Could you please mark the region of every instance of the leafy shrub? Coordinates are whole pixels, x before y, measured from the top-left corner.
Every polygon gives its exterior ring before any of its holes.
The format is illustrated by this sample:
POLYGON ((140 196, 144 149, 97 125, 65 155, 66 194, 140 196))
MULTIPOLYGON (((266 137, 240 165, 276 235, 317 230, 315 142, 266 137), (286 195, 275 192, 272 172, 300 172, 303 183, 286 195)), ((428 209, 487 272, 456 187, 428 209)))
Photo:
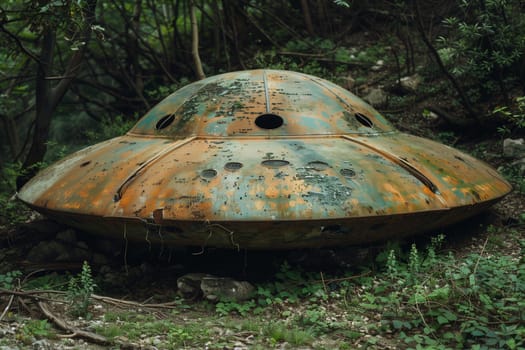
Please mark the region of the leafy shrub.
POLYGON ((91 304, 91 296, 93 293, 96 286, 92 276, 91 269, 88 263, 84 261, 81 271, 78 276, 71 278, 68 285, 67 294, 67 299, 69 300, 71 308, 71 315, 79 317, 84 317, 89 316, 88 310, 91 304))
POLYGON ((514 349, 525 344, 525 329, 522 325, 525 295, 525 261, 508 256, 471 253, 461 260, 457 260, 452 254, 436 254, 445 236, 437 236, 432 241, 423 253, 413 244, 405 258, 393 249, 389 250, 384 268, 384 273, 371 278, 362 279, 360 288, 367 291, 359 296, 351 292, 346 293, 350 299, 348 304, 370 310, 380 311, 384 316, 382 321, 383 327, 397 333, 409 347, 427 347, 436 348, 463 347, 484 349, 495 348, 509 348, 514 349))
POLYGON ((445 18, 444 23, 449 30, 447 34, 438 38, 441 47, 439 51, 442 60, 448 66, 452 73, 470 85, 470 97, 474 100, 479 98, 483 99, 498 91, 507 95, 509 83, 516 78, 515 70, 524 63, 525 56, 525 15, 522 10, 522 3, 517 0, 494 0, 475 2, 463 0, 460 5, 461 16, 445 18))

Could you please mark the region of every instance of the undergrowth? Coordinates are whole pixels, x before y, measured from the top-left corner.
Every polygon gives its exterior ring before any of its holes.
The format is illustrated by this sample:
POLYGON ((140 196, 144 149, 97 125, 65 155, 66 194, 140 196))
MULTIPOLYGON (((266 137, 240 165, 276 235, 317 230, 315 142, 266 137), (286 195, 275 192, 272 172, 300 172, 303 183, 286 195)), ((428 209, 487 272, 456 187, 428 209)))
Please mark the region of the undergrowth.
MULTIPOLYGON (((459 253, 446 249, 450 245, 443 235, 438 235, 423 243, 404 245, 389 243, 371 262, 329 275, 318 271, 312 271, 284 262, 272 278, 257 284, 254 294, 248 301, 220 300, 216 302, 176 299, 169 308, 160 312, 149 312, 145 310, 107 309, 102 313, 91 314, 95 284, 90 266, 84 262, 81 272, 71 279, 65 292, 66 302, 65 309, 68 315, 94 321, 93 331, 112 340, 126 339, 126 341, 168 349, 205 347, 211 349, 230 348, 241 339, 253 349, 296 347, 351 349, 356 348, 452 349, 525 349, 525 262, 523 255, 525 240, 522 232, 515 232, 489 226, 483 240, 459 253), (510 244, 514 249, 504 249, 510 244)), ((49 322, 25 322, 18 334, 19 340, 28 345, 31 337, 53 337, 49 322)), ((1 288, 16 289, 20 271, 0 275, 1 288)), ((54 285, 48 280, 39 283, 54 285)))
MULTIPOLYGON (((224 315, 235 313, 244 316, 278 312, 288 326, 306 330, 315 337, 330 334, 345 342, 367 335, 365 343, 377 345, 386 338, 397 338, 403 348, 428 348, 437 349, 460 348, 483 349, 525 349, 525 262, 522 257, 495 254, 485 251, 487 240, 479 252, 472 252, 461 258, 440 249, 445 242, 445 235, 439 235, 431 239, 426 247, 420 249, 415 243, 406 249, 394 244, 378 255, 375 262, 356 277, 333 278, 303 271, 284 263, 273 282, 259 286, 253 299, 243 303, 224 301, 216 304, 217 314, 224 315)), ((522 251, 525 247, 525 239, 521 238, 518 242, 522 251)))

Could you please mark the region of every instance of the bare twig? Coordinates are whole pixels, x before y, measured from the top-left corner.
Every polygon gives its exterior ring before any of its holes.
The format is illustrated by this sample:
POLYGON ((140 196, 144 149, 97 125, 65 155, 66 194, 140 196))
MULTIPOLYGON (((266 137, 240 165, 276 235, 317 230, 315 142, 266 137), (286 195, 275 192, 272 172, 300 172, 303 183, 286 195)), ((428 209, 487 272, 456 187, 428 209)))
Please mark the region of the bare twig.
POLYGON ((487 235, 484 242, 480 253, 473 270, 472 275, 475 275, 479 265, 480 261, 483 256, 488 240, 489 236, 487 235))
POLYGON ((90 296, 95 300, 109 304, 126 307, 131 307, 129 306, 140 308, 158 308, 163 309, 172 308, 172 309, 176 308, 177 304, 176 302, 162 303, 150 304, 142 303, 126 300, 114 298, 93 294, 90 296))
POLYGON ((88 331, 85 331, 70 325, 64 320, 60 318, 51 312, 48 307, 44 302, 38 302, 38 305, 43 314, 51 321, 61 329, 67 331, 71 333, 68 337, 72 338, 77 337, 82 338, 94 343, 104 345, 108 345, 112 342, 105 337, 88 331))
POLYGON ((9 300, 1 315, 0 316, 0 321, 2 321, 2 320, 7 312, 8 312, 11 306, 14 299, 14 295, 11 295, 9 300))

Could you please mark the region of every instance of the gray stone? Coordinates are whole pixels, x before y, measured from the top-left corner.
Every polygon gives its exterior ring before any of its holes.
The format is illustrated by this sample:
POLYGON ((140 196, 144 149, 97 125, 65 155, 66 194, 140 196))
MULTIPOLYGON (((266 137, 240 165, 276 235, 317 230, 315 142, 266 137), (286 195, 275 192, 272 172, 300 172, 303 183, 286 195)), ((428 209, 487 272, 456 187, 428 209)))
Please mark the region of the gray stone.
POLYGON ((506 157, 518 159, 525 158, 525 142, 523 138, 517 139, 512 139, 508 138, 503 141, 503 155, 506 157))
POLYGON ((63 242, 73 244, 77 241, 77 236, 75 231, 71 229, 70 229, 59 232, 56 236, 56 239, 63 242))
POLYGON ((205 298, 211 301, 215 301, 223 299, 237 301, 247 300, 251 297, 255 289, 248 281, 237 281, 231 278, 223 277, 208 276, 203 278, 200 286, 205 298))
POLYGON ((65 262, 69 261, 80 262, 86 261, 91 259, 91 254, 89 250, 75 247, 69 247, 68 251, 63 252, 56 257, 55 261, 65 262))
POLYGON ((371 88, 366 96, 363 97, 363 99, 375 107, 380 107, 385 105, 388 101, 388 97, 384 90, 380 88, 371 88))
POLYGON ((355 79, 350 75, 348 75, 342 79, 342 85, 345 89, 350 90, 352 90, 355 86, 355 79))
POLYGON ((207 276, 211 276, 203 273, 189 273, 182 276, 177 279, 177 284, 178 292, 181 296, 185 298, 192 299, 196 298, 202 295, 202 291, 200 287, 202 279, 207 276))
POLYGON ((80 242, 77 242, 76 246, 79 248, 84 249, 89 249, 89 247, 87 243, 83 241, 78 241, 80 242))
POLYGON ((421 76, 420 75, 416 73, 416 74, 409 76, 402 77, 399 81, 399 84, 401 88, 407 92, 412 93, 418 92, 417 91, 417 90, 422 80, 421 76))
POLYGON ((192 298, 203 297, 211 301, 218 301, 222 299, 236 301, 240 301, 248 299, 251 297, 255 289, 248 281, 239 281, 226 277, 219 277, 202 273, 189 273, 177 279, 177 285, 179 294, 186 298, 192 298))
POLYGON ((61 229, 61 225, 53 221, 44 219, 40 219, 42 220, 38 220, 32 221, 21 226, 25 227, 24 228, 44 234, 50 234, 55 233, 61 229))
POLYGON ((525 157, 523 158, 518 160, 512 163, 512 165, 518 167, 520 174, 520 175, 525 176, 525 157))
POLYGON ((32 262, 43 262, 56 261, 56 258, 62 255, 68 254, 70 249, 67 245, 57 241, 42 241, 30 250, 27 256, 27 259, 32 262))
POLYGON ((92 263, 95 265, 102 266, 100 265, 105 265, 109 264, 109 260, 105 255, 98 253, 94 253, 92 257, 92 263))
POLYGON ((384 68, 384 60, 378 60, 371 68, 372 71, 379 71, 384 68))
POLYGON ((32 343, 32 349, 37 350, 52 350, 53 348, 53 347, 47 340, 41 339, 42 340, 38 340, 32 343))

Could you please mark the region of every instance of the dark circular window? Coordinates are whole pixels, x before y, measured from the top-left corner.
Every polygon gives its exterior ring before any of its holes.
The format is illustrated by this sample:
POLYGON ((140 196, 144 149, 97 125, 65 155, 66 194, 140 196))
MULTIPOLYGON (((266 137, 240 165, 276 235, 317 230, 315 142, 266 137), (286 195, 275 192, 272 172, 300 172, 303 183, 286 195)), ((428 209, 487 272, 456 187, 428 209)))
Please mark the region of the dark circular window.
POLYGON ((206 169, 202 171, 201 172, 201 177, 206 179, 210 179, 215 177, 216 175, 217 177, 217 171, 214 169, 206 169))
POLYGON ((345 176, 343 177, 351 178, 355 176, 356 174, 354 170, 346 168, 344 168, 340 170, 341 175, 345 176))
POLYGON ((330 167, 329 166, 327 163, 320 161, 312 161, 307 164, 308 168, 310 168, 317 171, 321 171, 325 170, 330 167))
POLYGON ((162 117, 156 124, 156 129, 159 130, 163 129, 167 127, 174 121, 175 117, 173 114, 172 114, 162 117))
POLYGON ((372 120, 363 114, 361 113, 356 113, 355 116, 356 120, 364 126, 369 128, 373 127, 374 124, 373 124, 372 120))
POLYGON ((239 162, 229 162, 225 164, 224 168, 229 171, 235 171, 241 169, 243 166, 243 164, 239 162))
POLYGON ((265 160, 261 162, 262 165, 268 168, 277 168, 289 165, 290 164, 288 161, 284 160, 279 160, 273 159, 271 160, 265 160))
POLYGON ((255 124, 259 127, 263 129, 274 129, 278 128, 283 125, 284 121, 283 118, 277 115, 271 114, 264 114, 262 115, 261 115, 255 119, 255 124))

